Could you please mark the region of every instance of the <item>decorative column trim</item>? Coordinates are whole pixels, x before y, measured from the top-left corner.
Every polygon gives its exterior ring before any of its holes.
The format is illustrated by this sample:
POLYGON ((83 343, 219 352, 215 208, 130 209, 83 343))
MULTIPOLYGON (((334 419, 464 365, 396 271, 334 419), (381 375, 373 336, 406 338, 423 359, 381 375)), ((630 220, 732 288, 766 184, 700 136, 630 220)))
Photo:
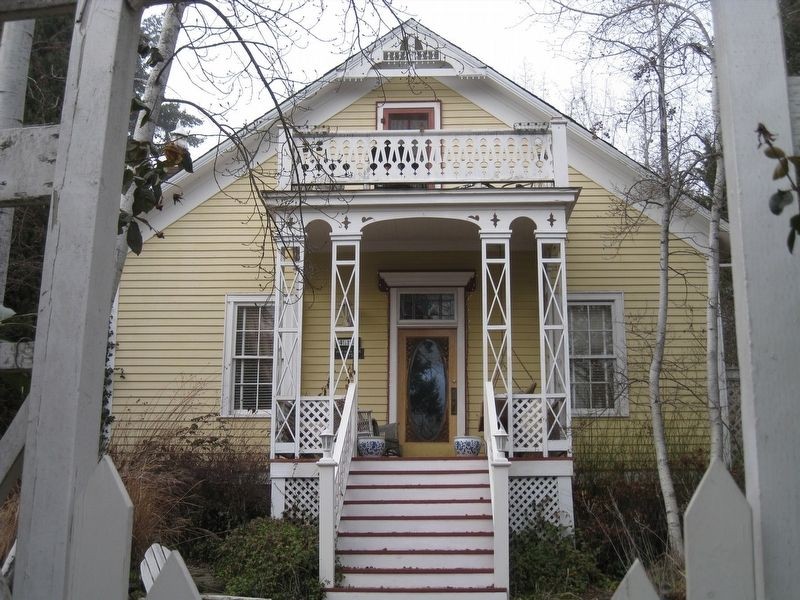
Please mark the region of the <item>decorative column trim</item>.
POLYGON ((505 413, 507 417, 506 427, 509 438, 509 448, 513 450, 513 417, 510 403, 513 391, 511 343, 511 295, 510 246, 511 230, 492 232, 480 231, 482 275, 481 281, 482 315, 482 346, 483 382, 491 382, 496 394, 505 394, 505 405, 498 411, 498 415, 505 413))
POLYGON ((283 424, 293 415, 293 431, 294 453, 296 458, 300 456, 300 429, 299 407, 301 387, 302 352, 302 335, 304 268, 305 252, 303 238, 296 236, 287 237, 276 244, 275 269, 275 316, 273 374, 273 388, 270 450, 272 459, 275 455, 277 433, 284 430, 283 424))
POLYGON ((358 350, 360 275, 360 249, 361 233, 335 234, 331 235, 331 290, 328 394, 330 403, 328 417, 331 431, 333 431, 335 404, 334 400, 338 392, 345 393, 349 381, 358 381, 358 350))
MULTIPOLYGON (((566 247, 566 233, 540 232, 536 229, 538 294, 541 392, 546 416, 564 414, 569 452, 571 455, 571 402, 567 300, 566 247), (564 407, 558 407, 559 403, 564 403, 564 407)), ((548 440, 544 438, 544 455, 548 456, 548 440)))

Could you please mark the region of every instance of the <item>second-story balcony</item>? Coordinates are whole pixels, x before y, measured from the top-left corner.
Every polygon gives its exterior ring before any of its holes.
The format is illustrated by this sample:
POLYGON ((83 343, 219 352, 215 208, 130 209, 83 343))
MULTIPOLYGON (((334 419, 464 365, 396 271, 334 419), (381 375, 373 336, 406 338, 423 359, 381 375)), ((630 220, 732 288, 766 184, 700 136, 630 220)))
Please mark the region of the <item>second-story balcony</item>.
POLYGON ((528 124, 527 128, 501 131, 452 131, 448 130, 351 132, 345 133, 308 133, 295 135, 289 143, 284 143, 281 155, 280 188, 304 187, 318 189, 326 187, 365 186, 370 189, 377 185, 416 184, 423 188, 436 184, 453 185, 480 184, 495 187, 511 186, 558 187, 566 185, 566 147, 565 122, 528 124))

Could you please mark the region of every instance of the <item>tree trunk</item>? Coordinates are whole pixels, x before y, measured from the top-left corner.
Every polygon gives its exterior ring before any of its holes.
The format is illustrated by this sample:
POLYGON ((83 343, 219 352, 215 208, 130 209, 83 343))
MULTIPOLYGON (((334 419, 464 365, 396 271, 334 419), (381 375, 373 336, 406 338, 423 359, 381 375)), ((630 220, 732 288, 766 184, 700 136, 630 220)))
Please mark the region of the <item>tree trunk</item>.
MULTIPOLYGON (((162 26, 158 43, 158 49, 165 62, 160 62, 153 66, 150 72, 142 100, 151 110, 150 118, 146 123, 142 123, 146 111, 140 111, 137 120, 137 124, 133 134, 133 139, 142 142, 153 142, 155 126, 163 99, 176 46, 185 5, 183 3, 169 6, 165 9, 162 26)), ((128 252, 127 238, 125 232, 117 236, 115 255, 115 273, 112 293, 116 294, 124 265, 128 252)), ((120 202, 120 209, 127 212, 132 211, 133 197, 133 185, 128 193, 122 196, 120 202)))
MULTIPOLYGON (((34 30, 35 20, 10 21, 3 24, 0 42, 0 130, 22 127, 30 55, 34 30)), ((0 306, 3 305, 6 285, 9 255, 11 244, 14 215, 14 208, 0 209, 0 306)))
POLYGON ((707 308, 707 395, 709 416, 710 438, 709 463, 716 458, 724 462, 723 435, 723 426, 721 410, 719 376, 719 282, 720 278, 719 231, 724 190, 724 165, 722 155, 721 132, 716 84, 716 72, 713 76, 712 107, 717 135, 714 142, 716 168, 714 184, 711 197, 711 211, 709 227, 709 248, 707 262, 708 279, 707 284, 708 303, 707 308))
MULTIPOLYGON (((150 118, 146 123, 142 123, 146 111, 141 111, 137 117, 137 124, 132 138, 141 142, 152 142, 155 132, 155 124, 161 107, 181 25, 185 5, 181 3, 169 6, 165 9, 158 44, 158 49, 164 61, 153 66, 150 72, 142 100, 144 104, 151 109, 150 118)), ((112 287, 112 303, 109 324, 102 406, 102 427, 100 441, 101 453, 107 450, 111 434, 111 415, 116 337, 116 297, 123 269, 128 253, 127 235, 124 231, 116 237, 115 252, 115 266, 112 287)), ((133 203, 134 185, 127 193, 120 196, 120 211, 131 212, 133 203)))
POLYGON ((649 397, 658 475, 665 507, 669 545, 672 554, 682 565, 683 559, 683 541, 679 510, 669 463, 663 415, 660 383, 667 332, 669 292, 669 249, 670 223, 674 201, 674 184, 670 160, 668 130, 668 119, 666 89, 665 51, 662 36, 659 11, 657 4, 654 8, 655 27, 658 39, 658 51, 657 58, 659 135, 661 174, 663 181, 662 214, 660 233, 659 288, 658 316, 653 354, 649 372, 649 397))

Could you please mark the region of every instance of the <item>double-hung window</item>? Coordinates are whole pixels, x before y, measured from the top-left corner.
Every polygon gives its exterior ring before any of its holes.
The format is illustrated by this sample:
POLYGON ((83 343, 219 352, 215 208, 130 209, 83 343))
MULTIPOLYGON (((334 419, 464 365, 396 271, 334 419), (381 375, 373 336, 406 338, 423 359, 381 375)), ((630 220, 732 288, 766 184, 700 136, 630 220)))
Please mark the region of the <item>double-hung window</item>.
POLYGON ((273 356, 274 350, 274 306, 271 296, 259 295, 236 296, 228 295, 226 299, 224 370, 222 401, 223 414, 230 416, 268 416, 272 402, 273 356))
POLYGON ((571 392, 573 411, 576 415, 591 415, 622 416, 628 413, 627 399, 626 364, 623 294, 618 292, 608 293, 570 293, 568 298, 571 383, 571 392))

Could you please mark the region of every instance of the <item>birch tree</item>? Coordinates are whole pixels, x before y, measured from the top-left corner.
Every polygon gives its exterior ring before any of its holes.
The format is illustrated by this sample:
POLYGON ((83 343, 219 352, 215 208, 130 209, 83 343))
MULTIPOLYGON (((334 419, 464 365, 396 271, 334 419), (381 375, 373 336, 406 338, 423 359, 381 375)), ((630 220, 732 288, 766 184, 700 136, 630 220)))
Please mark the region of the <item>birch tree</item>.
POLYGON ((581 42, 577 45, 588 62, 602 61, 606 69, 622 83, 633 88, 633 101, 621 110, 630 125, 629 133, 635 142, 633 154, 646 162, 641 181, 622 193, 636 207, 656 206, 659 211, 658 305, 648 377, 648 394, 656 464, 664 502, 670 551, 682 563, 683 543, 679 510, 671 472, 663 409, 664 401, 662 374, 667 343, 671 266, 670 262, 671 222, 677 211, 686 209, 685 199, 699 195, 711 196, 710 248, 708 253, 707 368, 708 405, 712 456, 722 456, 722 443, 717 364, 717 331, 719 264, 718 236, 722 186, 721 150, 716 132, 718 120, 707 116, 711 111, 708 90, 713 81, 712 42, 708 2, 704 0, 677 2, 666 0, 583 0, 577 1, 548 0, 528 3, 534 13, 570 24, 581 42), (718 162, 717 176, 711 193, 696 176, 696 164, 709 160, 718 162), (710 131, 714 141, 710 154, 703 146, 698 131, 710 131), (637 136, 637 128, 646 134, 637 136))

